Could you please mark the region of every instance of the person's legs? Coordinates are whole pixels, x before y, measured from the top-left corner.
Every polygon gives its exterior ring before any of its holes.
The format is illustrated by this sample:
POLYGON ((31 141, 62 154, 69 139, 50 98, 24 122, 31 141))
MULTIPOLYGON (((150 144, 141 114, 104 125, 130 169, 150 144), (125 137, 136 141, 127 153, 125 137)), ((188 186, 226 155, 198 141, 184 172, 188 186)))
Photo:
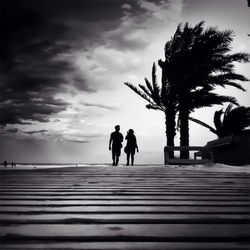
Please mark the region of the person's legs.
POLYGON ((117 153, 116 158, 115 165, 117 166, 119 162, 119 155, 117 153))
POLYGON ((128 151, 127 156, 127 164, 126 164, 128 167, 129 163, 130 153, 128 151))
POLYGON ((114 150, 112 148, 112 156, 113 164, 111 165, 115 166, 115 158, 116 154, 114 150))
POLYGON ((132 167, 134 163, 134 155, 135 154, 131 153, 131 163, 132 167))
POLYGON ((121 153, 121 149, 120 148, 116 150, 116 158, 115 165, 117 166, 119 162, 119 157, 121 153))

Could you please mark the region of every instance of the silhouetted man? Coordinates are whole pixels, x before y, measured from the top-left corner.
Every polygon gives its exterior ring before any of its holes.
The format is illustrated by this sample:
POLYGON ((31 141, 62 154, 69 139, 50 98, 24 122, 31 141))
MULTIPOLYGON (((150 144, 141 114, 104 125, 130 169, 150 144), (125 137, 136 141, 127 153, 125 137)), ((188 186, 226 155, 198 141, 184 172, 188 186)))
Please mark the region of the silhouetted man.
POLYGON ((109 150, 113 149, 112 150, 112 154, 113 166, 117 166, 119 161, 119 157, 121 153, 122 144, 123 140, 123 135, 119 132, 120 130, 120 126, 118 125, 115 126, 115 131, 111 133, 109 143, 109 150), (111 145, 112 143, 112 147, 111 149, 111 145))

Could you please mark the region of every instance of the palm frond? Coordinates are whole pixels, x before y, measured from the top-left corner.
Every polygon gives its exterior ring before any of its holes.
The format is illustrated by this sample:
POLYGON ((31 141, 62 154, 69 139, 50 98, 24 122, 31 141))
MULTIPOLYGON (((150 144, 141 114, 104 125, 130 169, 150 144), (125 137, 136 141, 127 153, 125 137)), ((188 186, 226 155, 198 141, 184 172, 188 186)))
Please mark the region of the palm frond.
POLYGON ((222 124, 221 117, 223 113, 223 109, 222 109, 218 111, 215 111, 214 115, 214 119, 213 119, 215 127, 217 132, 216 132, 218 136, 218 137, 222 137, 223 135, 221 134, 222 132, 221 133, 222 129, 222 124))
POLYGON ((231 86, 243 91, 246 92, 246 89, 244 88, 238 83, 231 81, 223 81, 225 82, 220 82, 222 83, 217 85, 221 85, 223 87, 227 86, 231 86))
POLYGON ((235 53, 231 55, 227 55, 229 56, 227 57, 230 62, 248 63, 250 60, 250 55, 247 53, 239 52, 241 53, 235 53))
POLYGON ((226 109, 223 120, 222 124, 223 134, 224 136, 233 135, 234 135, 241 132, 241 131, 250 126, 250 107, 238 106, 240 107, 233 108, 232 105, 229 105, 226 109))
POLYGON ((238 74, 231 72, 232 73, 227 73, 218 75, 217 78, 220 79, 236 80, 241 81, 249 81, 247 80, 249 79, 244 76, 240 74, 238 74))
POLYGON ((153 63, 152 70, 152 79, 153 89, 155 90, 159 90, 159 87, 157 83, 156 71, 156 67, 155 63, 153 63))
POLYGON ((149 104, 148 105, 147 103, 146 108, 155 110, 159 110, 163 111, 165 110, 161 107, 155 105, 149 104))
POLYGON ((149 98, 153 98, 151 96, 151 94, 148 90, 144 85, 138 84, 138 85, 149 98))
POLYGON ((200 121, 200 120, 189 116, 189 120, 190 120, 202 126, 207 128, 213 133, 217 134, 217 131, 211 126, 204 122, 200 121))
POLYGON ((153 63, 152 72, 152 78, 153 92, 152 97, 155 102, 157 105, 161 105, 162 101, 161 103, 160 88, 157 82, 156 71, 156 67, 155 63, 153 63))
POLYGON ((226 102, 228 102, 232 103, 236 105, 239 105, 235 97, 229 96, 219 95, 215 93, 209 92, 205 93, 205 90, 202 94, 202 91, 196 91, 192 93, 190 93, 189 97, 190 109, 192 110, 204 107, 210 107, 214 105, 221 105, 226 102))
POLYGON ((214 103, 215 104, 220 105, 224 103, 228 102, 230 103, 238 106, 239 104, 236 98, 231 96, 218 95, 213 93, 213 98, 211 95, 211 99, 213 99, 214 103))
POLYGON ((227 107, 224 112, 224 117, 228 115, 229 111, 230 113, 233 107, 233 105, 231 102, 227 107))
POLYGON ((153 88, 151 84, 147 78, 144 78, 146 85, 150 93, 153 94, 154 90, 153 92, 153 88))
POLYGON ((145 107, 152 109, 157 109, 163 111, 164 111, 164 108, 157 102, 155 102, 153 97, 152 96, 148 91, 145 86, 141 85, 138 86, 145 92, 140 91, 137 87, 128 82, 125 82, 124 84, 134 91, 137 94, 147 101, 149 104, 145 107))
POLYGON ((154 105, 153 101, 151 101, 153 100, 149 98, 151 97, 149 97, 142 92, 136 87, 130 83, 128 82, 124 82, 124 84, 134 91, 134 92, 140 96, 151 104, 154 105))
POLYGON ((214 113, 214 122, 218 136, 221 137, 227 136, 234 135, 241 132, 241 131, 250 126, 250 107, 238 106, 240 107, 233 108, 233 104, 229 104, 225 110, 224 113, 222 109, 214 113))
POLYGON ((213 75, 209 76, 206 80, 206 83, 209 84, 216 86, 216 85, 219 86, 225 87, 226 86, 231 86, 243 91, 247 91, 238 83, 234 81, 247 81, 248 79, 242 75, 233 73, 223 73, 225 74, 213 75))

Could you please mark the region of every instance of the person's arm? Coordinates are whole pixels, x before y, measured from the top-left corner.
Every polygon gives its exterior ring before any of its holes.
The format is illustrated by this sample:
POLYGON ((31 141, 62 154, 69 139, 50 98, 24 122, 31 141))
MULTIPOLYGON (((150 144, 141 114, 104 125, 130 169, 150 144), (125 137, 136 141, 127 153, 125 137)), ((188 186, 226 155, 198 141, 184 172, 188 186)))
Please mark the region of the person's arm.
POLYGON ((109 145, 109 150, 111 150, 112 137, 112 133, 110 136, 109 145))
POLYGON ((136 137, 135 136, 135 141, 137 152, 139 152, 139 149, 137 143, 136 137))
POLYGON ((139 153, 139 149, 137 143, 136 136, 135 138, 135 143, 137 151, 137 153, 139 153))
POLYGON ((123 145, 122 146, 123 139, 123 135, 121 133, 120 136, 121 134, 120 139, 120 146, 122 149, 123 145))

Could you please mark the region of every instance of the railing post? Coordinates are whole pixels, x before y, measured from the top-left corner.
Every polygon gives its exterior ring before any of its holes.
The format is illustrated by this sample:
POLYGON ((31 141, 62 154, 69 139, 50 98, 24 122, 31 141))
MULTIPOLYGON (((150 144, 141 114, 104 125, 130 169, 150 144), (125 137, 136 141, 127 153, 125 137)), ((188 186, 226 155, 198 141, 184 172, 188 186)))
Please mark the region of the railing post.
POLYGON ((167 164, 169 161, 169 152, 167 148, 167 146, 165 146, 164 149, 164 165, 168 165, 167 164))

